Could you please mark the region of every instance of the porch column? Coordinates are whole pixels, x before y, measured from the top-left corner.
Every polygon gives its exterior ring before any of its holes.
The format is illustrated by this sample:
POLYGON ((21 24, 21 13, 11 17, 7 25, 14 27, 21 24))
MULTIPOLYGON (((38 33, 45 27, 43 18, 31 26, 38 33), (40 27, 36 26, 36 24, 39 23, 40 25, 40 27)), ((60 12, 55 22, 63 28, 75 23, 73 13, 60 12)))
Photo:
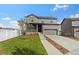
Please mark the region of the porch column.
POLYGON ((38 25, 36 25, 36 29, 38 33, 38 25))

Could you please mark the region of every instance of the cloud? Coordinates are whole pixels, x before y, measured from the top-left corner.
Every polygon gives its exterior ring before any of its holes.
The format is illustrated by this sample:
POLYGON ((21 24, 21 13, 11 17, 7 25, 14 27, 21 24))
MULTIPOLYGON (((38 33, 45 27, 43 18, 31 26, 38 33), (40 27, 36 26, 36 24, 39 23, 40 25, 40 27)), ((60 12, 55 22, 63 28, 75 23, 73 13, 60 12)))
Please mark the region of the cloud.
POLYGON ((29 15, 27 14, 23 15, 25 16, 29 15))
POLYGON ((17 24, 19 22, 15 21, 10 21, 11 24, 17 24))
POLYGON ((57 10, 62 8, 62 9, 66 10, 69 6, 68 5, 64 5, 56 4, 52 10, 53 11, 57 11, 57 10))
POLYGON ((20 28, 17 21, 10 21, 11 26, 10 24, 10 26, 11 28, 15 28, 19 29, 20 28))
POLYGON ((6 27, 1 23, 0 23, 0 27, 6 27))
POLYGON ((7 28, 13 28, 20 29, 20 28, 17 21, 10 21, 8 24, 10 25, 5 25, 1 23, 0 22, 0 27, 7 28))
POLYGON ((71 18, 79 18, 79 14, 75 14, 73 15, 68 16, 71 18))
POLYGON ((11 17, 3 17, 5 18, 1 18, 1 20, 11 20, 11 17))

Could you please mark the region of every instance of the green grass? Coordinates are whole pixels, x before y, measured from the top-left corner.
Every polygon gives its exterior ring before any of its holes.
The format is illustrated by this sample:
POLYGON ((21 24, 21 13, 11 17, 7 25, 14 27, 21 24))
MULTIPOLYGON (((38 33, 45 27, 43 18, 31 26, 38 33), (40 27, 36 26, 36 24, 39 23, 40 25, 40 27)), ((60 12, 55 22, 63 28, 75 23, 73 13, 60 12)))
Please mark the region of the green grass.
POLYGON ((14 38, 1 42, 0 43, 0 54, 13 55, 47 55, 47 53, 45 49, 42 44, 38 35, 24 35, 26 36, 21 36, 14 38))

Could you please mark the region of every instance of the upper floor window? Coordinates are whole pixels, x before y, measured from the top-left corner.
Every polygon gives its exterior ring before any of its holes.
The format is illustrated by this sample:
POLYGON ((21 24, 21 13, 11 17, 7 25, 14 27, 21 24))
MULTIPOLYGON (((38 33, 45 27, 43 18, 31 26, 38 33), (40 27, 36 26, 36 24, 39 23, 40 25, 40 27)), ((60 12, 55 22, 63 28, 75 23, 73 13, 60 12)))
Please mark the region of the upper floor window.
POLYGON ((33 17, 30 17, 31 22, 35 21, 33 19, 33 17))
POLYGON ((43 23, 44 23, 44 21, 40 21, 43 23))
POLYGON ((34 22, 33 18, 31 21, 32 22, 34 22))
POLYGON ((50 23, 53 23, 53 21, 50 21, 50 23))

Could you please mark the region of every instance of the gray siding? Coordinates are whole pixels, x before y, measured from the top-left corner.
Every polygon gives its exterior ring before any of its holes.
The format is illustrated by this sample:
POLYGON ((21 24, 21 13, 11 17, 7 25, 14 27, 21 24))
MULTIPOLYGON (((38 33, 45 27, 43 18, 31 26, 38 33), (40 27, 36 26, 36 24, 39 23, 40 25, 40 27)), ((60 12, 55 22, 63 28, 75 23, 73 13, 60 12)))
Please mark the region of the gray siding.
POLYGON ((72 21, 72 26, 79 26, 79 21, 72 21))
POLYGON ((62 35, 71 36, 73 36, 73 32, 72 23, 70 19, 65 19, 61 25, 61 29, 62 35))
POLYGON ((38 19, 37 18, 33 16, 29 16, 26 21, 28 23, 38 23, 38 19))
POLYGON ((57 24, 57 20, 53 19, 37 19, 37 18, 33 16, 29 16, 27 19, 27 22, 30 23, 37 23, 50 24, 57 24))
POLYGON ((43 29, 58 29, 58 25, 43 25, 43 29))

